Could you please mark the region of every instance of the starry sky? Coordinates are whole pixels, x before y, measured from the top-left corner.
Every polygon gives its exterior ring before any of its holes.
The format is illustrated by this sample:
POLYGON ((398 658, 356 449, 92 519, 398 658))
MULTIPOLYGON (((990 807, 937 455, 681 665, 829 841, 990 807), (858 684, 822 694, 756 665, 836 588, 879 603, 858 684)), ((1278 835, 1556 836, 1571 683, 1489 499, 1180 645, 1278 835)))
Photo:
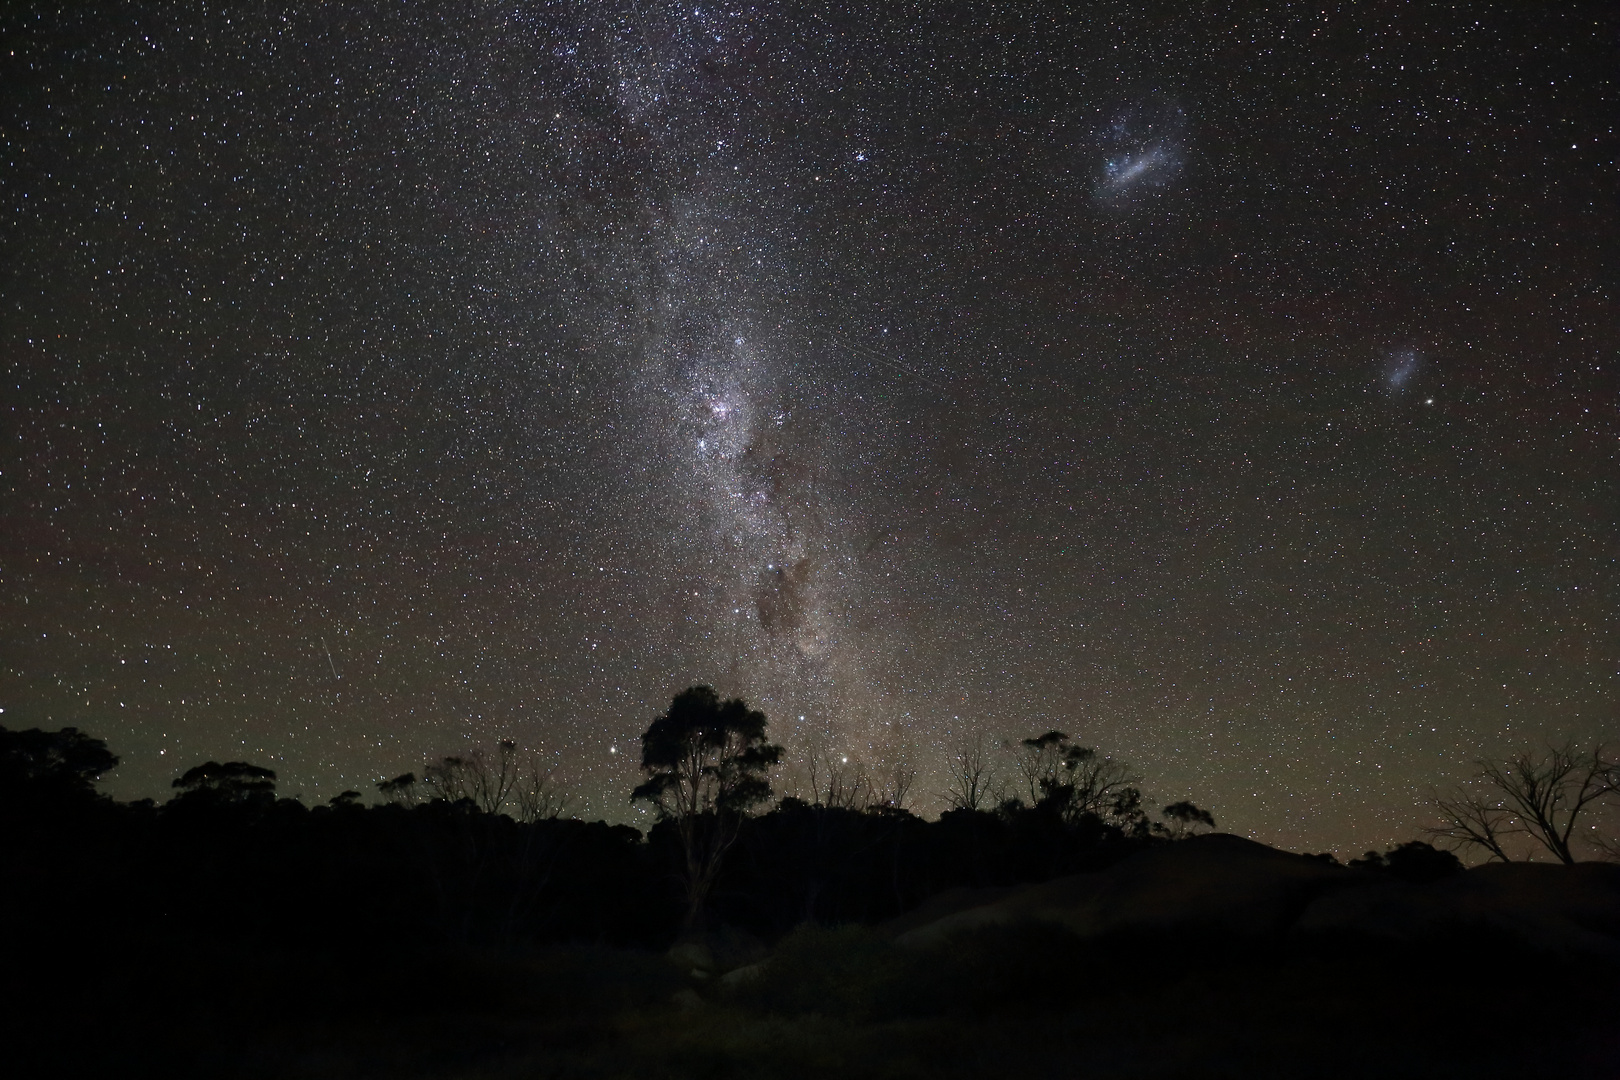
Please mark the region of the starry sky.
POLYGON ((171 777, 207 757, 264 763, 309 803, 507 735, 556 761, 581 813, 646 824, 628 802, 639 734, 680 688, 703 681, 760 706, 795 764, 815 741, 877 769, 908 761, 920 769, 918 809, 937 813, 947 751, 965 737, 1018 738, 1056 728, 1137 765, 1156 804, 1191 796, 1229 828, 1281 846, 1349 852, 1416 836, 1428 790, 1466 776, 1469 759, 1546 738, 1620 737, 1620 381, 1615 375, 1620 17, 1607 5, 1187 4, 778 5, 426 0, 418 3, 9 5, 0 19, 0 418, 0 724, 87 729, 124 758, 103 788, 120 798, 163 796, 171 777))

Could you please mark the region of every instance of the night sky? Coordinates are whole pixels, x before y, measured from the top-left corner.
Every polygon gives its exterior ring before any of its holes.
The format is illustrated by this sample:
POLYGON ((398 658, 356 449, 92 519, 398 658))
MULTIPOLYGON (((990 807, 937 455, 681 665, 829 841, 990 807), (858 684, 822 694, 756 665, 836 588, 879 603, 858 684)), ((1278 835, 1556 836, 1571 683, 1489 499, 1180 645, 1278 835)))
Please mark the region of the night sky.
POLYGON ((647 824, 628 801, 640 733, 680 688, 705 681, 762 707, 795 763, 813 738, 875 768, 910 760, 923 770, 918 810, 937 813, 946 750, 966 733, 1018 738, 1056 728, 1137 765, 1154 805, 1191 796, 1229 829, 1284 846, 1350 853, 1418 835, 1428 789, 1464 778, 1471 758, 1547 738, 1620 736, 1620 406, 1614 289, 1620 252, 1620 19, 1609 5, 1149 5, 805 6, 459 0, 455 3, 11 5, 0 19, 0 417, 0 725, 79 726, 124 758, 103 788, 120 798, 165 797, 171 777, 209 757, 265 764, 309 804, 506 735, 557 760, 580 813, 647 824))

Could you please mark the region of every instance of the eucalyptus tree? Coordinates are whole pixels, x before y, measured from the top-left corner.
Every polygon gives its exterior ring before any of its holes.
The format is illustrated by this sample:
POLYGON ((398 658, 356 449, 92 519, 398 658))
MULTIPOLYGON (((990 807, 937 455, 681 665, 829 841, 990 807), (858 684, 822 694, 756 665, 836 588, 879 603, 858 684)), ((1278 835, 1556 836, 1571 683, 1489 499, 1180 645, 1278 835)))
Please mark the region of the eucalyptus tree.
POLYGON ((688 930, 700 924, 704 903, 717 878, 726 853, 737 839, 742 818, 772 796, 768 771, 780 763, 782 748, 766 741, 766 714, 751 708, 740 698, 722 700, 711 686, 694 686, 675 696, 669 709, 643 733, 641 768, 647 779, 632 792, 632 799, 651 802, 661 820, 671 822, 679 839, 683 861, 681 875, 686 908, 685 923, 688 930))

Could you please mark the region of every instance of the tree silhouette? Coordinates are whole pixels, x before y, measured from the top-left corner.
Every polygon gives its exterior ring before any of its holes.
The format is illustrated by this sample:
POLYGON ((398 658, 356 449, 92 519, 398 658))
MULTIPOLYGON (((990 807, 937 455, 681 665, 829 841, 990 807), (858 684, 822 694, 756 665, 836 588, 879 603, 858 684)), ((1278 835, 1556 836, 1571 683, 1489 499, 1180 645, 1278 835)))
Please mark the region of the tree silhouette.
MULTIPOLYGON (((539 754, 519 750, 512 739, 501 739, 492 756, 477 748, 464 755, 446 756, 425 766, 422 782, 433 798, 452 803, 467 799, 488 815, 506 812, 509 803, 515 806, 517 820, 527 822, 558 817, 566 808, 569 799, 556 782, 554 770, 544 765, 539 754)), ((380 790, 393 801, 408 802, 414 777, 411 773, 379 785, 380 790)))
POLYGON ((528 823, 544 820, 555 820, 567 811, 571 798, 557 782, 554 769, 542 767, 538 755, 531 755, 510 793, 517 810, 516 820, 528 823))
MULTIPOLYGON (((1620 766, 1606 758, 1602 745, 1583 752, 1569 744, 1547 747, 1546 751, 1523 750, 1504 762, 1481 759, 1476 780, 1494 791, 1494 798, 1465 790, 1453 796, 1435 799, 1444 823, 1428 832, 1458 848, 1478 847, 1491 858, 1509 861, 1504 838, 1522 833, 1566 865, 1576 861, 1573 843, 1582 836, 1575 830, 1583 815, 1594 803, 1620 794, 1620 766)), ((1600 837, 1593 844, 1607 853, 1609 847, 1600 837)))
POLYGON ((807 763, 812 806, 863 811, 879 802, 879 796, 872 778, 863 763, 858 760, 851 762, 846 755, 829 749, 821 738, 813 735, 807 744, 807 763))
POLYGON ((180 791, 177 802, 237 805, 266 802, 274 798, 275 771, 243 762, 208 762, 192 768, 172 782, 172 787, 180 791))
POLYGON ((887 767, 883 775, 883 787, 876 791, 875 805, 880 808, 900 811, 907 810, 911 792, 918 775, 918 769, 907 761, 902 759, 887 767))
POLYGON ((7 801, 32 802, 69 798, 94 798, 94 782, 118 764, 119 758, 108 751, 104 742, 86 735, 71 726, 51 733, 37 729, 15 731, 0 727, 0 798, 7 801))
POLYGON ((414 802, 414 791, 417 779, 414 773, 408 772, 391 779, 379 782, 375 785, 380 793, 393 805, 406 805, 414 802))
POLYGON ((1141 809, 1142 794, 1134 785, 1140 781, 1127 764, 1072 742, 1066 734, 1055 730, 1021 742, 1024 753, 1018 760, 1019 771, 1035 805, 1058 815, 1066 825, 1074 825, 1085 819, 1110 820, 1132 834, 1147 834, 1146 816, 1141 809))
POLYGON ((1070 749, 1069 737, 1063 732, 1052 730, 1038 737, 1025 739, 1019 744, 1024 752, 1015 761, 1031 806, 1040 802, 1047 788, 1061 776, 1065 759, 1070 749))
POLYGON ((519 768, 515 743, 509 739, 501 739, 497 745, 497 751, 492 760, 482 749, 475 749, 465 755, 447 756, 425 767, 422 781, 435 798, 453 803, 465 799, 470 800, 486 813, 499 813, 518 780, 519 768))
POLYGON ((1409 841, 1381 854, 1375 851, 1367 851, 1363 857, 1349 861, 1350 867, 1384 873, 1401 880, 1419 883, 1434 881, 1463 871, 1463 865, 1453 852, 1435 848, 1424 841, 1409 841))
POLYGON ((956 744, 951 753, 948 790, 944 793, 946 800, 952 808, 974 811, 987 808, 1001 802, 1002 790, 988 740, 981 734, 964 737, 956 744))
POLYGON ((1164 807, 1161 813, 1164 818, 1172 823, 1173 837, 1180 838, 1194 834, 1199 825, 1212 829, 1216 828, 1216 822, 1211 813, 1198 807, 1188 799, 1164 807))
POLYGON ((1497 801, 1473 791, 1460 790, 1449 796, 1436 798, 1435 803, 1443 818, 1443 825, 1426 830, 1434 838, 1450 845, 1456 850, 1479 849, 1491 860, 1512 861, 1505 845, 1509 836, 1521 831, 1514 823, 1510 812, 1497 801))
POLYGON ((632 799, 652 802, 661 820, 672 822, 682 848, 686 928, 698 926, 705 901, 727 852, 737 838, 741 817, 772 795, 767 771, 780 762, 782 748, 765 741, 766 716, 740 699, 722 700, 710 686, 694 686, 677 695, 666 713, 654 720, 642 737, 642 769, 648 778, 632 792, 632 799))

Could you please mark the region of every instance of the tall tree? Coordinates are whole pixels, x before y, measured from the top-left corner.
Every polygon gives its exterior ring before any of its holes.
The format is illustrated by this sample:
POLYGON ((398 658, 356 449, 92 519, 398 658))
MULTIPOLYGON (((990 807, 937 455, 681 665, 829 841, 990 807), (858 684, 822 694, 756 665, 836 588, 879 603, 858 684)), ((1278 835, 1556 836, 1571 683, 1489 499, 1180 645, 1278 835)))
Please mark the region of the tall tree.
POLYGON ((1018 744, 1022 752, 1014 761, 1023 783, 1023 794, 1027 794, 1029 806, 1039 803, 1053 783, 1058 782, 1070 757, 1070 752, 1084 750, 1078 747, 1072 747, 1068 736, 1062 732, 1053 730, 1037 737, 1024 739, 1018 744))
POLYGON ((782 748, 766 741, 766 716, 740 699, 722 700, 710 686, 694 686, 677 695, 666 713, 655 719, 642 737, 642 769, 647 779, 632 792, 632 799, 652 802, 661 820, 670 822, 676 830, 683 856, 682 878, 688 930, 700 924, 704 903, 717 877, 726 853, 736 840, 742 817, 772 795, 767 771, 780 763, 782 748))

